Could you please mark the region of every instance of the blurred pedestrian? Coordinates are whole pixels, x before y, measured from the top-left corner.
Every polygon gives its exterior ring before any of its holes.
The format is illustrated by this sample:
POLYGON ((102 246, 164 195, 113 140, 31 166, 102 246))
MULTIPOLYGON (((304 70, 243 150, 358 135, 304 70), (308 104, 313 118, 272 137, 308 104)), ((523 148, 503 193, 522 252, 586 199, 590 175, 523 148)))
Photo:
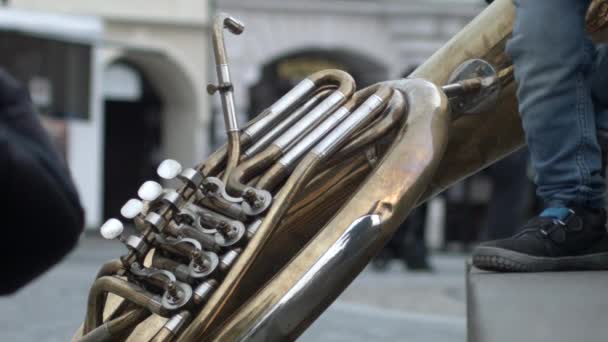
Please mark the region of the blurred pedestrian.
POLYGON ((516 233, 519 227, 526 221, 533 197, 531 182, 527 175, 528 155, 528 151, 524 148, 508 156, 502 160, 489 167, 484 173, 490 177, 492 184, 492 194, 487 206, 486 214, 481 227, 480 240, 492 240, 506 238, 516 233))
POLYGON ((55 264, 74 247, 82 230, 84 216, 78 196, 65 163, 55 149, 37 117, 28 93, 16 80, 0 68, 0 187, 2 191, 0 198, 0 230, 4 244, 0 251, 0 295, 11 294, 55 264))
POLYGON ((515 78, 518 85, 517 93, 522 122, 536 175, 537 192, 544 202, 546 207, 517 234, 510 238, 487 242, 475 248, 472 262, 479 268, 498 271, 527 271, 592 270, 608 269, 608 235, 606 231, 606 213, 604 209, 606 153, 608 141, 608 45, 596 46, 586 30, 585 21, 592 0, 519 0, 515 2, 516 16, 512 37, 507 44, 506 52, 513 59, 515 78), (559 18, 559 25, 550 25, 553 18, 559 18))

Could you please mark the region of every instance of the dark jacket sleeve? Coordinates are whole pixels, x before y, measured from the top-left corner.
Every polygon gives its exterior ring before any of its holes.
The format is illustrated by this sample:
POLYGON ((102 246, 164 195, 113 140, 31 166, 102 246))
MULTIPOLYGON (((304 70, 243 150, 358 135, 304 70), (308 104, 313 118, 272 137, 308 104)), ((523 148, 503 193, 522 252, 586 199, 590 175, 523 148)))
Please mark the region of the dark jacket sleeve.
POLYGON ((0 68, 0 190, 0 230, 3 242, 0 248, 0 294, 12 293, 39 275, 62 259, 75 245, 83 229, 84 214, 75 188, 66 165, 55 149, 39 121, 26 90, 0 68))

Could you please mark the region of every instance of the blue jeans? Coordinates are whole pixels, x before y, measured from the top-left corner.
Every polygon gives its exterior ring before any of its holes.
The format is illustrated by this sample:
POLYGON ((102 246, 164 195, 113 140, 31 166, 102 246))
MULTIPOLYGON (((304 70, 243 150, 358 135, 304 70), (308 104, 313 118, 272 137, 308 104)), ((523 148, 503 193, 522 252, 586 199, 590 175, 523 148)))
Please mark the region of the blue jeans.
POLYGON ((514 0, 517 12, 513 35, 507 46, 507 53, 512 58, 515 68, 515 77, 518 83, 517 93, 522 122, 536 175, 537 193, 549 207, 583 206, 588 207, 604 207, 605 182, 603 176, 603 154, 601 145, 608 146, 608 47, 594 45, 585 29, 585 14, 592 0, 514 0))

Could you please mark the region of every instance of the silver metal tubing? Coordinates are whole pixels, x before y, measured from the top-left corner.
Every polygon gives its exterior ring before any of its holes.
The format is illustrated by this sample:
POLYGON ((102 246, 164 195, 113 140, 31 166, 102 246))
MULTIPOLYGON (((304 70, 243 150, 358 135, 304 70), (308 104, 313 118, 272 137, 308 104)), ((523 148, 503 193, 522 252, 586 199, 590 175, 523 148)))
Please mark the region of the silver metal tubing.
POLYGON ((230 72, 228 64, 228 58, 223 33, 225 27, 234 34, 240 34, 244 29, 244 25, 237 20, 225 14, 220 14, 215 18, 213 30, 213 42, 215 54, 217 75, 218 79, 218 87, 221 97, 227 133, 228 132, 238 131, 238 126, 234 102, 234 96, 231 81, 230 72))
POLYGON ((335 151, 345 139, 347 137, 374 117, 370 114, 378 111, 382 109, 384 104, 383 98, 375 94, 368 98, 365 102, 338 126, 324 139, 313 148, 312 152, 323 158, 335 151))
POLYGON ((303 137, 302 133, 308 131, 316 125, 321 120, 330 113, 334 111, 337 107, 344 103, 346 98, 344 94, 339 91, 335 91, 327 98, 289 129, 278 138, 273 144, 284 150, 291 144, 303 137))
POLYGON ((83 336, 102 324, 103 316, 104 303, 107 293, 111 293, 124 298, 128 298, 132 302, 147 309, 152 312, 165 317, 169 312, 161 305, 160 297, 152 294, 140 286, 112 276, 105 276, 96 280, 89 293, 88 304, 83 330, 83 336))
POLYGON ((253 139, 257 138, 267 130, 267 128, 271 126, 286 115, 288 110, 295 105, 314 90, 315 86, 315 83, 309 79, 304 79, 276 102, 263 113, 264 117, 252 124, 244 130, 243 134, 247 135, 253 139))
POLYGON ((331 90, 324 90, 311 98, 295 110, 291 114, 258 140, 249 148, 243 153, 248 159, 268 146, 281 134, 290 126, 295 122, 302 118, 306 114, 323 99, 324 99, 331 90))
MULTIPOLYGON (((234 98, 234 93, 232 89, 227 89, 221 93, 222 97, 222 103, 223 109, 226 128, 226 132, 233 132, 239 130, 236 115, 235 105, 234 98)), ((231 84, 231 80, 229 68, 227 64, 216 65, 217 70, 218 80, 220 84, 231 84)))
POLYGON ((165 324, 165 328, 166 328, 175 334, 181 330, 184 325, 190 321, 191 315, 188 311, 182 311, 179 315, 175 315, 165 324))
POLYGON ((206 281, 201 284, 194 290, 193 299, 195 305, 199 305, 207 301, 213 292, 218 286, 218 281, 211 279, 206 281))
POLYGON ((224 14, 219 14, 214 21, 213 34, 213 41, 216 63, 216 67, 218 82, 218 86, 210 86, 210 89, 219 91, 221 99, 226 131, 228 135, 228 148, 226 169, 224 175, 226 179, 229 175, 230 171, 237 165, 240 157, 240 144, 238 123, 236 114, 233 87, 231 81, 230 72, 228 64, 228 60, 223 33, 224 28, 228 29, 233 33, 239 35, 244 29, 244 25, 237 20, 224 14))
POLYGON ((300 158, 313 146, 326 135, 338 124, 351 113, 350 109, 344 106, 332 113, 332 114, 318 126, 310 132, 287 152, 278 162, 286 168, 291 169, 300 158))
MULTIPOLYGON (((281 157, 292 143, 296 143, 325 118, 329 116, 332 112, 347 100, 347 96, 339 90, 336 90, 295 124, 286 131, 275 141, 264 150, 252 158, 242 163, 235 169, 227 183, 228 189, 243 196, 246 201, 245 192, 249 187, 245 184, 265 171, 281 157)), ((274 182, 270 182, 269 189, 274 185, 274 182)), ((352 95, 352 92, 347 95, 352 95)))
POLYGON ((328 85, 334 85, 338 86, 337 91, 348 97, 354 93, 356 87, 354 79, 346 72, 339 70, 324 70, 315 73, 302 81, 273 105, 263 113, 264 117, 247 128, 244 134, 253 138, 255 136, 262 133, 275 123, 286 115, 289 109, 301 101, 305 97, 311 93, 315 88, 328 85))

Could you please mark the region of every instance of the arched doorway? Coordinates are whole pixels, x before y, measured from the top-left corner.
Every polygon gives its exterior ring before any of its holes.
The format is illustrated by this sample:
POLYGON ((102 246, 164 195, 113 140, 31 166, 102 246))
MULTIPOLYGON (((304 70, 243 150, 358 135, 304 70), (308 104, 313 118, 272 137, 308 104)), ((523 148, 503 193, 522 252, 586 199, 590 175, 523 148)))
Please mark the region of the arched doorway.
POLYGON ((104 218, 116 216, 125 202, 136 194, 139 187, 143 181, 157 178, 155 171, 156 167, 160 161, 162 144, 162 119, 163 103, 160 95, 143 73, 136 65, 124 60, 117 60, 108 66, 104 73, 104 139, 105 143, 104 156, 104 181, 103 214, 104 218))
POLYGON ((309 48, 295 51, 280 56, 263 65, 260 80, 250 88, 250 104, 248 112, 253 116, 259 113, 270 105, 294 86, 302 79, 315 72, 326 69, 338 69, 346 71, 355 79, 358 89, 387 79, 388 72, 386 67, 374 60, 357 52, 340 49, 309 48))

